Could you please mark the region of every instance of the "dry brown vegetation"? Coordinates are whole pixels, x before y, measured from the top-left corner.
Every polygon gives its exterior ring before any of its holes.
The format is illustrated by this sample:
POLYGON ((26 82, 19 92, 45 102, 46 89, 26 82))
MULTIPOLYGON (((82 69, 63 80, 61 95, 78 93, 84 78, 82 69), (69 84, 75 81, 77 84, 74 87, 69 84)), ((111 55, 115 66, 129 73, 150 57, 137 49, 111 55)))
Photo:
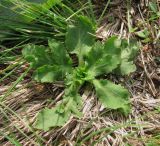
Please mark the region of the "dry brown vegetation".
MULTIPOLYGON (((37 114, 43 107, 54 107, 55 103, 60 101, 63 94, 63 84, 58 82, 54 84, 39 84, 32 81, 29 74, 19 83, 11 94, 5 98, 4 102, 0 103, 0 131, 5 134, 14 133, 16 137, 21 143, 24 146, 38 146, 38 141, 44 141, 42 145, 49 146, 53 145, 58 146, 73 146, 80 142, 82 146, 90 146, 95 144, 97 146, 127 146, 127 144, 133 146, 141 146, 153 143, 151 146, 160 146, 160 66, 160 60, 157 59, 160 57, 160 37, 158 36, 160 32, 160 18, 153 21, 147 21, 151 16, 147 0, 133 1, 131 3, 131 7, 128 9, 126 1, 120 0, 116 0, 110 4, 103 19, 101 26, 97 31, 97 38, 104 40, 112 35, 118 35, 127 38, 136 38, 143 43, 136 58, 135 63, 137 67, 137 71, 129 76, 123 77, 116 77, 112 75, 106 76, 115 82, 124 84, 129 90, 131 94, 132 110, 131 114, 126 117, 119 112, 107 110, 97 101, 94 90, 89 88, 81 89, 81 93, 83 100, 83 116, 80 120, 72 117, 70 119, 63 127, 54 129, 48 132, 36 131, 31 126, 34 121, 37 114), (130 25, 138 30, 148 29, 151 41, 147 42, 143 42, 143 40, 137 36, 135 32, 128 32, 128 25, 130 25), (131 17, 128 23, 127 12, 128 10, 131 17), (155 137, 159 135, 159 139, 155 137)), ((5 79, 0 85, 0 95, 4 95, 15 80, 17 75, 21 74, 28 66, 22 66, 15 71, 15 76, 5 79)), ((0 146, 10 146, 12 145, 4 136, 0 136, 0 146)), ((105 2, 96 1, 96 10, 98 15, 102 8, 105 7, 105 2)), ((0 70, 4 70, 5 66, 0 66, 0 70)), ((16 61, 11 63, 16 63, 16 61)))

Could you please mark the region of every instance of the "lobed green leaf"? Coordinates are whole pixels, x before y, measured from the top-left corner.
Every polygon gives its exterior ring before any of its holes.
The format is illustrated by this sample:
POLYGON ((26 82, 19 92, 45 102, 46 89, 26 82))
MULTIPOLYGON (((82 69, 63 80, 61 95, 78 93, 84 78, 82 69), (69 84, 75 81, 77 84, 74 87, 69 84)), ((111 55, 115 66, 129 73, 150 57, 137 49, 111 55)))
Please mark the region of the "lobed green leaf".
POLYGON ((91 48, 95 40, 95 37, 91 34, 95 34, 95 31, 94 26, 90 20, 87 17, 83 16, 79 16, 78 19, 78 21, 76 25, 69 25, 66 36, 66 46, 68 50, 70 53, 74 53, 78 55, 79 59, 83 57, 91 48))
POLYGON ((45 130, 43 131, 48 131, 49 129, 53 127, 62 126, 66 123, 70 116, 70 112, 66 111, 67 112, 63 112, 59 111, 61 112, 58 111, 61 110, 60 104, 59 106, 55 107, 57 108, 51 109, 46 108, 42 110, 41 110, 37 117, 37 121, 36 121, 34 126, 36 127, 34 128, 45 130))
POLYGON ((49 48, 44 46, 31 45, 27 45, 23 50, 22 53, 24 57, 31 65, 35 70, 34 75, 34 79, 39 82, 46 82, 51 83, 55 81, 64 79, 67 72, 68 74, 72 69, 72 63, 71 59, 67 53, 67 52, 65 49, 63 44, 54 40, 49 40, 49 48))
POLYGON ((108 39, 107 40, 104 44, 104 53, 110 55, 115 55, 119 56, 121 52, 121 40, 116 37, 117 36, 113 36, 108 39))
POLYGON ((107 80, 94 80, 93 83, 95 87, 97 95, 99 99, 104 106, 108 108, 115 109, 120 109, 127 115, 130 111, 129 96, 130 96, 128 91, 120 85, 117 85, 107 80))
POLYGON ((95 44, 86 56, 86 64, 88 71, 89 69, 90 74, 93 74, 93 76, 98 76, 104 74, 106 74, 111 72, 115 69, 117 68, 120 63, 120 55, 121 51, 120 47, 121 43, 117 38, 118 37, 111 37, 103 44, 99 42, 96 42, 95 44))
POLYGON ((26 47, 22 50, 22 54, 26 60, 30 63, 33 68, 35 69, 44 65, 51 65, 55 63, 53 62, 55 62, 53 57, 50 55, 48 51, 49 51, 47 47, 40 45, 41 46, 37 45, 29 44, 30 45, 26 45, 26 47))
POLYGON ((45 65, 41 67, 40 67, 35 71, 33 76, 36 81, 43 83, 52 83, 58 80, 60 80, 64 79, 65 75, 65 71, 64 73, 61 67, 60 69, 60 67, 55 65, 56 66, 45 65))
POLYGON ((134 41, 134 40, 130 42, 130 44, 128 44, 128 42, 126 40, 122 40, 121 52, 120 59, 120 64, 118 68, 116 69, 116 73, 122 74, 123 75, 127 75, 135 71, 136 69, 136 67, 134 63, 133 62, 134 57, 137 55, 138 50, 140 46, 140 44, 134 41))

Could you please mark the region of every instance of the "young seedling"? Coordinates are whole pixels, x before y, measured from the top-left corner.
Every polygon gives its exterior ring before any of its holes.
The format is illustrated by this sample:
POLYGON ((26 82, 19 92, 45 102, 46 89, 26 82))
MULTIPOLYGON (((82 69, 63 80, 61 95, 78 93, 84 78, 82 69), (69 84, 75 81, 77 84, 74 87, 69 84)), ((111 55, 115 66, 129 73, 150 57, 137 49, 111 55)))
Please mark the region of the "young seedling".
POLYGON ((64 80, 65 86, 65 92, 63 96, 63 101, 57 105, 52 109, 47 108, 43 109, 38 115, 35 123, 35 127, 46 131, 53 127, 59 126, 63 126, 67 121, 71 115, 79 118, 83 115, 80 111, 82 107, 82 100, 79 94, 79 90, 84 83, 88 83, 95 87, 97 97, 106 108, 114 109, 115 110, 120 109, 126 116, 130 111, 130 103, 129 99, 130 95, 127 89, 126 89, 120 85, 117 85, 110 81, 105 79, 97 79, 102 75, 114 72, 124 75, 126 75, 134 71, 135 71, 136 67, 133 63, 133 59, 138 49, 138 43, 134 42, 128 44, 126 40, 118 38, 114 36, 110 38, 105 42, 96 41, 94 36, 95 32, 95 27, 92 23, 88 18, 83 16, 79 16, 76 24, 68 26, 65 43, 58 42, 55 40, 48 40, 48 47, 42 46, 38 46, 30 44, 25 47, 22 52, 24 57, 30 64, 34 70, 33 78, 38 82, 47 83, 52 83, 60 80, 64 80), (73 62, 71 58, 70 59, 70 54, 75 54, 78 59, 78 66, 73 67, 73 62))

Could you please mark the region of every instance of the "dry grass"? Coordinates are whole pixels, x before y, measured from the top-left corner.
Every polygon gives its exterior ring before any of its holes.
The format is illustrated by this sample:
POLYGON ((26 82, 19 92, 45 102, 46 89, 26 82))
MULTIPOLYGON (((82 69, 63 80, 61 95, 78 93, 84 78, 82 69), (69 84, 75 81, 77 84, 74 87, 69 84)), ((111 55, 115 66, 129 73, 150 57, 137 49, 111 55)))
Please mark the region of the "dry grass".
MULTIPOLYGON (((153 146, 157 146, 160 145, 160 140, 153 138, 157 135, 160 135, 160 115, 157 109, 160 107, 160 62, 156 61, 156 57, 160 56, 160 39, 157 35, 159 30, 158 22, 146 22, 149 16, 148 1, 141 1, 138 5, 138 1, 132 2, 130 11, 131 19, 128 23, 127 15, 127 6, 126 1, 119 0, 113 2, 107 10, 105 17, 101 26, 97 31, 97 38, 104 40, 112 35, 118 35, 122 37, 129 38, 135 37, 135 32, 128 32, 128 24, 135 28, 136 26, 140 30, 147 27, 150 30, 151 34, 152 43, 142 43, 142 46, 135 62, 137 66, 137 71, 129 76, 118 78, 111 75, 110 77, 113 81, 123 83, 129 90, 131 94, 132 110, 131 114, 127 117, 126 117, 115 111, 106 110, 97 100, 93 89, 88 88, 82 89, 81 94, 84 102, 82 110, 83 114, 83 118, 79 120, 73 117, 62 127, 54 129, 48 132, 36 131, 31 126, 35 120, 37 113, 46 106, 51 108, 54 107, 55 103, 60 102, 63 94, 63 85, 60 83, 49 85, 43 85, 32 82, 27 77, 17 86, 15 91, 5 99, 3 103, 0 103, 0 131, 7 134, 12 133, 20 141, 23 146, 39 146, 38 142, 40 141, 46 146, 75 146, 75 145, 90 146, 94 144, 96 146, 126 146, 127 144, 133 146, 141 146, 146 145, 151 140, 153 140, 153 146)), ((0 85, 0 94, 3 95, 11 85, 10 78, 0 85)), ((12 144, 3 137, 5 136, 0 136, 0 146, 12 146, 12 144)), ((97 3, 97 14, 100 6, 97 3)))

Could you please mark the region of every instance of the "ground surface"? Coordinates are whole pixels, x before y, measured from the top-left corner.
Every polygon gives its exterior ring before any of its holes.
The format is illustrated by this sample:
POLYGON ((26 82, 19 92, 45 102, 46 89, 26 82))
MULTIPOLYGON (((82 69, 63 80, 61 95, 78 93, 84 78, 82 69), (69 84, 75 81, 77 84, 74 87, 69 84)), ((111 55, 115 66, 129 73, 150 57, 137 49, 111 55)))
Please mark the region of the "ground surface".
MULTIPOLYGON (((129 76, 123 77, 118 77, 111 75, 107 77, 115 82, 124 84, 131 93, 132 111, 130 115, 126 117, 119 113, 119 112, 107 110, 98 102, 93 89, 82 89, 81 94, 84 102, 82 111, 84 116, 79 120, 75 118, 71 117, 69 121, 61 128, 54 129, 48 132, 34 131, 31 125, 35 120, 36 114, 44 107, 53 107, 61 98, 64 92, 63 87, 60 83, 52 84, 39 84, 33 81, 32 82, 29 74, 17 85, 15 90, 5 98, 4 102, 0 103, 0 146, 9 146, 13 145, 4 137, 11 132, 15 137, 24 146, 28 146, 32 145, 39 146, 39 141, 43 141, 42 145, 49 146, 53 145, 58 146, 71 146, 77 145, 80 141, 82 146, 88 146, 92 145, 103 146, 144 146, 142 145, 151 146, 160 146, 160 57, 160 18, 148 22, 152 14, 148 6, 148 1, 140 1, 142 2, 135 1, 131 2, 131 6, 129 10, 125 1, 118 0, 111 3, 107 9, 106 13, 100 28, 97 31, 97 37, 102 40, 104 40, 112 35, 118 35, 127 38, 137 38, 142 44, 139 53, 136 58, 135 63, 137 67, 137 71, 129 76), (135 32, 128 31, 128 25, 132 25, 132 28, 137 28, 136 32, 142 30, 147 29, 149 32, 149 36, 150 40, 145 42, 145 40, 137 36, 135 32), (127 15, 128 9, 130 12, 130 19, 128 19, 127 15)), ((0 83, 0 95, 5 95, 11 87, 17 76, 25 70, 26 70, 27 66, 21 66, 15 71, 13 76, 7 78, 0 83)), ((97 14, 102 7, 104 2, 97 2, 96 6, 97 14)), ((0 66, 0 70, 4 70, 5 65, 0 66)))

